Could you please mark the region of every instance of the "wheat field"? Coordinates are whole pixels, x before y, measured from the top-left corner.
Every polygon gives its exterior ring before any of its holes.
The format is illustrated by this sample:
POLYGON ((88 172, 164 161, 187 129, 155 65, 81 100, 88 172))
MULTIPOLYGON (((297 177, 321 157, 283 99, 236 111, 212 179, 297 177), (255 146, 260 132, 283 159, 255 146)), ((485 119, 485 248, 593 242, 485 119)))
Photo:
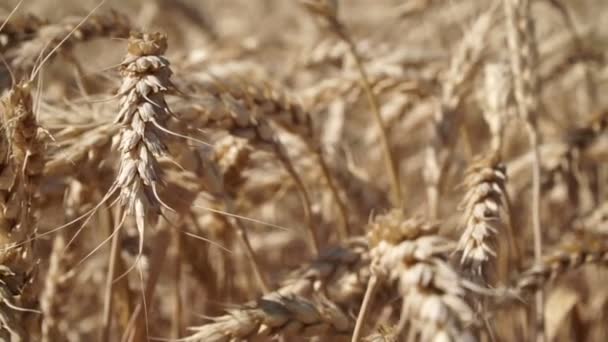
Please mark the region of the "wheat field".
POLYGON ((608 2, 603 0, 97 0, 4 0, 0 8, 0 341, 78 342, 143 341, 223 342, 244 341, 488 341, 608 341, 608 97, 608 2))

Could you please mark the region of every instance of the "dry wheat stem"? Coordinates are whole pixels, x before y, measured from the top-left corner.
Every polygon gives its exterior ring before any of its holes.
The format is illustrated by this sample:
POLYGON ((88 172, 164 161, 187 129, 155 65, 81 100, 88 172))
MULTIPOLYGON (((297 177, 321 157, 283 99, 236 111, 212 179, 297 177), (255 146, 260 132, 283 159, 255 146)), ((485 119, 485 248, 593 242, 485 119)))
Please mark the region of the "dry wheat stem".
MULTIPOLYGON (((507 37, 510 54, 515 97, 517 101, 519 116, 525 121, 531 146, 533 150, 532 181, 532 221, 534 236, 534 253, 536 262, 540 264, 542 255, 542 232, 540 214, 541 186, 541 157, 539 147, 538 119, 537 115, 539 98, 538 79, 536 72, 538 54, 531 11, 531 0, 504 0, 504 4, 507 26, 507 37)), ((545 336, 543 319, 544 303, 542 291, 538 291, 536 297, 536 340, 540 342, 545 340, 545 336)))
MULTIPOLYGON (((112 324, 112 314, 113 308, 112 308, 114 292, 115 277, 118 272, 116 270, 121 247, 120 234, 116 233, 119 227, 115 226, 114 222, 111 222, 110 229, 108 233, 112 236, 108 261, 108 269, 106 277, 105 289, 103 305, 102 320, 101 332, 100 337, 100 341, 106 342, 110 341, 111 335, 110 331, 112 324)), ((122 216, 120 209, 117 218, 122 216)))
POLYGON ((378 288, 378 275, 373 274, 368 281, 367 287, 356 322, 353 332, 351 340, 353 342, 358 342, 360 339, 364 325, 367 321, 367 317, 369 312, 374 295, 378 288))

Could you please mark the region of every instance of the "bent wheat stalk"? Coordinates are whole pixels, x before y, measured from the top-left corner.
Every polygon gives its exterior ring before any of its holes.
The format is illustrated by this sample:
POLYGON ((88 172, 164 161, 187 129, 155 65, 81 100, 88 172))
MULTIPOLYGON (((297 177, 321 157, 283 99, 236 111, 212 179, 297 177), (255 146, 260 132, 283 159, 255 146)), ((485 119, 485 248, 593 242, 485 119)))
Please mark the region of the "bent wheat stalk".
POLYGON ((380 112, 380 107, 377 96, 374 93, 365 67, 362 58, 350 33, 346 27, 338 17, 338 4, 337 0, 301 0, 302 5, 315 15, 326 21, 329 26, 330 30, 346 43, 352 56, 355 61, 360 77, 361 85, 365 92, 377 126, 379 130, 387 169, 390 177, 394 198, 398 207, 403 208, 405 205, 404 197, 402 192, 399 174, 399 168, 395 157, 391 149, 390 143, 384 121, 380 112))

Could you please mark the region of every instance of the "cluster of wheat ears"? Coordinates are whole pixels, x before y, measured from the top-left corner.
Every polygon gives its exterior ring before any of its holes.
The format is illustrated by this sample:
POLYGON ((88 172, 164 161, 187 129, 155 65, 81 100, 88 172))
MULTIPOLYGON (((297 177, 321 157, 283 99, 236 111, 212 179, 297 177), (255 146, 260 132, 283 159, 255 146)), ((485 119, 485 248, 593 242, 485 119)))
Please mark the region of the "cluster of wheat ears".
MULTIPOLYGON (((101 2, 79 16, 55 16, 44 0, 14 2, 0 16, 0 341, 190 341, 604 341, 608 340, 608 168, 608 109, 607 90, 608 2, 600 0, 383 0, 203 1, 171 0, 101 2)), ((62 10, 75 11, 73 0, 62 10)))

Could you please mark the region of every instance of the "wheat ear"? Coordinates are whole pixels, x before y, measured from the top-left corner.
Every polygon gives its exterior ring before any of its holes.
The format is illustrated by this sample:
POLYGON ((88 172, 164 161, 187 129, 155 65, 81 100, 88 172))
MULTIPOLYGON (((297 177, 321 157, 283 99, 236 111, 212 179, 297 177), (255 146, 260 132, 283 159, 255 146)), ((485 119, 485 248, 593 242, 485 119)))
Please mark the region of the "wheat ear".
POLYGON ((588 264, 600 264, 604 265, 608 263, 608 248, 603 242, 593 241, 586 242, 563 246, 555 249, 551 254, 544 256, 542 262, 534 265, 520 274, 515 282, 514 287, 521 294, 536 292, 551 280, 556 278, 566 272, 588 264))
POLYGON ((158 197, 157 187, 162 183, 162 171, 159 165, 158 158, 166 155, 167 149, 163 142, 164 126, 171 113, 164 97, 166 93, 174 88, 170 80, 172 72, 169 65, 169 61, 162 56, 167 47, 166 36, 160 33, 144 34, 134 33, 129 40, 128 53, 121 65, 122 84, 118 92, 120 96, 120 110, 115 120, 121 127, 118 148, 120 155, 120 165, 115 185, 120 192, 120 203, 127 209, 127 213, 134 215, 138 231, 141 235, 140 250, 142 246, 144 231, 150 211, 159 212, 162 203, 158 197))
POLYGON ((69 40, 61 46, 61 51, 67 51, 74 43, 90 41, 95 38, 102 37, 127 37, 131 28, 128 18, 117 12, 112 11, 105 14, 91 16, 86 22, 81 23, 81 18, 75 17, 69 17, 60 22, 38 27, 35 36, 30 40, 23 42, 21 45, 7 52, 7 59, 11 62, 12 66, 21 70, 28 71, 38 63, 38 56, 47 54, 58 45, 59 42, 71 32, 76 29, 69 40))
POLYGON ((418 336, 420 341, 460 341, 474 338, 472 326, 475 312, 465 300, 467 289, 466 283, 457 272, 447 261, 447 256, 453 251, 454 245, 451 241, 438 235, 438 226, 427 222, 420 218, 406 219, 401 211, 394 210, 377 218, 371 227, 369 235, 373 264, 384 276, 385 281, 390 284, 396 283, 403 300, 402 317, 409 325, 411 336, 418 336))
POLYGON ((17 312, 29 310, 16 305, 29 306, 34 297, 31 279, 35 278, 35 265, 33 241, 30 237, 35 233, 37 201, 36 194, 44 167, 44 146, 39 126, 34 113, 30 82, 19 82, 2 98, 2 115, 0 119, 0 178, 0 242, 2 249, 0 256, 0 295, 3 303, 0 307, 0 314, 2 322, 0 334, 4 339, 23 338, 25 323, 17 312))
POLYGON ((499 239, 510 235, 509 205, 506 185, 507 179, 506 170, 495 153, 489 156, 480 158, 472 164, 467 173, 464 183, 467 190, 461 205, 464 212, 462 225, 464 229, 457 246, 457 251, 461 252, 461 263, 474 274, 481 277, 487 283, 496 283, 498 257, 505 254, 495 249, 500 247, 499 239))
POLYGON ((195 334, 184 339, 185 342, 227 342, 236 340, 259 341, 266 341, 275 336, 292 337, 310 337, 321 336, 325 337, 345 335, 350 332, 352 322, 340 308, 327 300, 318 300, 312 301, 293 295, 284 296, 277 293, 271 293, 253 304, 237 309, 230 310, 228 315, 215 318, 212 323, 193 329, 195 334))

